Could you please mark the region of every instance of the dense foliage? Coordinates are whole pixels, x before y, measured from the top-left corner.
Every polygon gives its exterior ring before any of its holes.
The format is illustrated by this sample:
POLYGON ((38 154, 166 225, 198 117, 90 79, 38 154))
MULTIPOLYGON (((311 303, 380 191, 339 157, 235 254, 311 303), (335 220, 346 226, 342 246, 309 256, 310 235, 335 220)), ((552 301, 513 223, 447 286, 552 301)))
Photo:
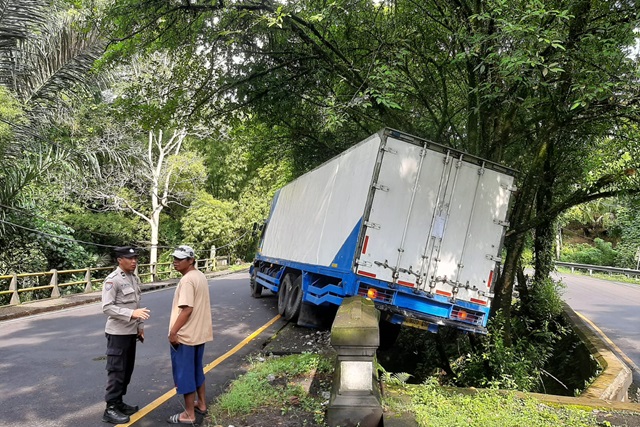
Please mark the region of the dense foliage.
MULTIPOLYGON (((250 259, 257 243, 254 224, 262 223, 275 189, 385 126, 413 133, 519 170, 505 245, 503 269, 495 288, 491 339, 469 345, 493 357, 481 367, 488 375, 476 381, 528 388, 564 330, 555 320, 556 300, 549 291, 558 218, 572 208, 603 199, 621 200, 610 241, 604 239, 592 248, 573 251, 575 259, 630 264, 640 242, 635 205, 640 187, 637 161, 640 157, 640 106, 638 54, 632 52, 640 22, 640 9, 634 0, 521 0, 441 1, 304 0, 291 3, 242 1, 222 2, 151 0, 89 1, 0 0, 0 151, 5 160, 0 171, 0 243, 12 250, 0 254, 0 272, 16 268, 60 268, 97 262, 117 244, 134 244, 146 249, 151 261, 177 243, 192 244, 202 256, 215 245, 219 253, 250 259), (512 304, 516 277, 523 278, 523 253, 530 248, 535 275, 526 285, 520 279, 520 304, 512 304), (549 295, 548 305, 532 315, 540 294, 549 295), (52 234, 77 239, 53 244, 52 234), (12 209, 30 210, 38 216, 20 215, 12 209)), ((574 215, 593 229, 601 229, 612 216, 574 215)), ((458 382, 471 377, 481 368, 460 362, 458 382)))
POLYGON ((396 395, 411 399, 409 404, 403 404, 401 399, 388 399, 391 407, 397 411, 409 411, 414 414, 419 425, 425 427, 465 427, 471 424, 477 427, 519 427, 524 425, 532 427, 594 427, 602 425, 596 418, 593 412, 577 407, 557 407, 543 404, 534 398, 517 396, 513 393, 502 393, 496 390, 483 390, 476 393, 465 394, 443 389, 431 380, 419 386, 407 387, 391 383, 396 395))
POLYGON ((506 343, 502 333, 505 319, 499 314, 489 324, 489 335, 485 337, 462 333, 454 329, 440 328, 438 334, 407 328, 401 331, 397 344, 393 349, 379 352, 378 360, 385 370, 391 372, 409 372, 412 376, 408 382, 418 384, 435 377, 443 385, 505 389, 555 394, 572 396, 583 391, 600 368, 564 319, 561 298, 562 284, 547 279, 544 284, 533 286, 530 282, 527 289, 514 305, 512 322, 513 338, 511 344, 506 343))

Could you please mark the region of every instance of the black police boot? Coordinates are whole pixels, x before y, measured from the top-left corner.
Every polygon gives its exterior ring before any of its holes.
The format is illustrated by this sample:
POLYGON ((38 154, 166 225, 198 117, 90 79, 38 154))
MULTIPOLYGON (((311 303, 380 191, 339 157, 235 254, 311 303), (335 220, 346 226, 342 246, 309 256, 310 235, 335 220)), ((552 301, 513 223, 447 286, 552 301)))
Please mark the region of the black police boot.
POLYGON ((104 422, 116 424, 121 424, 129 422, 130 418, 129 416, 124 414, 120 411, 116 405, 112 404, 105 409, 102 420, 104 422))
POLYGON ((131 415, 135 413, 139 410, 139 408, 136 404, 136 406, 132 406, 127 404, 123 402, 119 402, 117 405, 117 409, 122 413, 126 415, 131 415))

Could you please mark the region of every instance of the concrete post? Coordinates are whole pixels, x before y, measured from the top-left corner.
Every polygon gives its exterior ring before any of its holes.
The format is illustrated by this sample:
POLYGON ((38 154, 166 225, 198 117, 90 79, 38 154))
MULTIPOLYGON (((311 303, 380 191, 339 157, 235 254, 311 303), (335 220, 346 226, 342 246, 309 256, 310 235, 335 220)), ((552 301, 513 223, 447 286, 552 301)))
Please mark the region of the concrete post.
POLYGON ((331 331, 331 344, 337 352, 336 366, 329 403, 327 409, 327 424, 332 427, 377 427, 382 426, 382 408, 374 361, 376 351, 379 345, 379 312, 371 301, 359 296, 344 299, 336 315, 331 331))
POLYGON ((155 262, 150 265, 151 272, 152 282, 158 282, 157 265, 157 263, 155 262))
POLYGON ((60 298, 61 295, 60 292, 58 284, 58 274, 56 269, 51 270, 52 274, 50 284, 52 288, 51 298, 60 298))
POLYGON ((9 290, 14 292, 13 293, 10 301, 10 305, 18 305, 22 302, 20 302, 19 294, 17 288, 17 274, 15 273, 10 273, 12 274, 12 278, 10 283, 9 290))
POLYGON ((92 287, 91 278, 91 269, 89 266, 86 270, 85 277, 85 283, 86 281, 84 293, 89 293, 93 291, 92 287))
POLYGON ((216 248, 215 245, 212 245, 210 250, 210 254, 209 258, 211 259, 213 265, 211 269, 213 271, 215 271, 217 268, 216 252, 216 248))

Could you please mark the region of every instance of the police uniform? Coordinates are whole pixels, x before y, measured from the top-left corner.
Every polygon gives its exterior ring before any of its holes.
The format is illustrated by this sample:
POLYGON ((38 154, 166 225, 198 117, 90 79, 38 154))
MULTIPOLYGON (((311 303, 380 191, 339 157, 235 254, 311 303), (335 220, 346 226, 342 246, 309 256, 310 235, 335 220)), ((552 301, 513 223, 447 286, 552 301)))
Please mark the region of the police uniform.
MULTIPOLYGON (((117 407, 123 405, 122 396, 126 394, 133 370, 136 350, 136 341, 139 330, 143 329, 143 320, 131 318, 134 310, 140 307, 141 292, 139 278, 134 274, 125 273, 119 266, 115 271, 108 275, 103 284, 102 297, 102 310, 108 317, 105 328, 105 333, 107 340, 107 359, 106 368, 108 376, 105 398, 108 408, 111 404, 117 407)), ((137 256, 137 252, 132 248, 125 247, 116 249, 116 256, 132 257, 137 256)))

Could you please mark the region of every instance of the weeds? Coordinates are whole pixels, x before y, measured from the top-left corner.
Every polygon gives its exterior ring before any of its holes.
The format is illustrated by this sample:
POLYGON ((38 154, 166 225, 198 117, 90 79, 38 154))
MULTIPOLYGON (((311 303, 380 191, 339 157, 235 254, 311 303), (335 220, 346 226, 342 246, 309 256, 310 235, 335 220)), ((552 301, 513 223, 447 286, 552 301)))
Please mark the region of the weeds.
MULTIPOLYGON (((591 427, 606 426, 607 422, 599 423, 593 413, 581 408, 548 406, 535 399, 494 389, 478 390, 464 394, 459 390, 443 389, 435 376, 418 385, 407 384, 411 375, 404 373, 389 373, 381 366, 376 367, 385 386, 384 405, 392 412, 412 413, 420 427, 591 427)), ((218 398, 217 402, 210 408, 212 419, 217 424, 272 426, 282 422, 284 426, 325 426, 324 418, 326 398, 300 386, 300 379, 322 375, 329 379, 333 369, 333 359, 315 354, 303 354, 283 357, 255 358, 250 361, 249 371, 233 382, 228 392, 218 398)), ((323 387, 328 390, 327 383, 323 387)))
POLYGON ((324 425, 324 415, 323 398, 319 396, 314 396, 300 385, 300 379, 319 374, 327 374, 333 371, 332 359, 316 354, 303 354, 280 357, 261 358, 250 361, 251 365, 247 373, 235 380, 228 391, 219 397, 210 410, 213 421, 227 420, 237 418, 241 418, 246 415, 264 410, 276 416, 282 416, 294 413, 312 414, 316 425, 324 425))
POLYGON ((436 380, 429 380, 423 384, 406 387, 399 387, 388 383, 388 388, 392 390, 396 398, 384 400, 392 411, 407 411, 413 412, 420 427, 523 427, 595 427, 600 425, 591 413, 580 409, 556 408, 545 405, 534 399, 518 397, 513 392, 506 393, 495 390, 485 390, 471 394, 464 394, 448 391, 439 387, 436 380))

